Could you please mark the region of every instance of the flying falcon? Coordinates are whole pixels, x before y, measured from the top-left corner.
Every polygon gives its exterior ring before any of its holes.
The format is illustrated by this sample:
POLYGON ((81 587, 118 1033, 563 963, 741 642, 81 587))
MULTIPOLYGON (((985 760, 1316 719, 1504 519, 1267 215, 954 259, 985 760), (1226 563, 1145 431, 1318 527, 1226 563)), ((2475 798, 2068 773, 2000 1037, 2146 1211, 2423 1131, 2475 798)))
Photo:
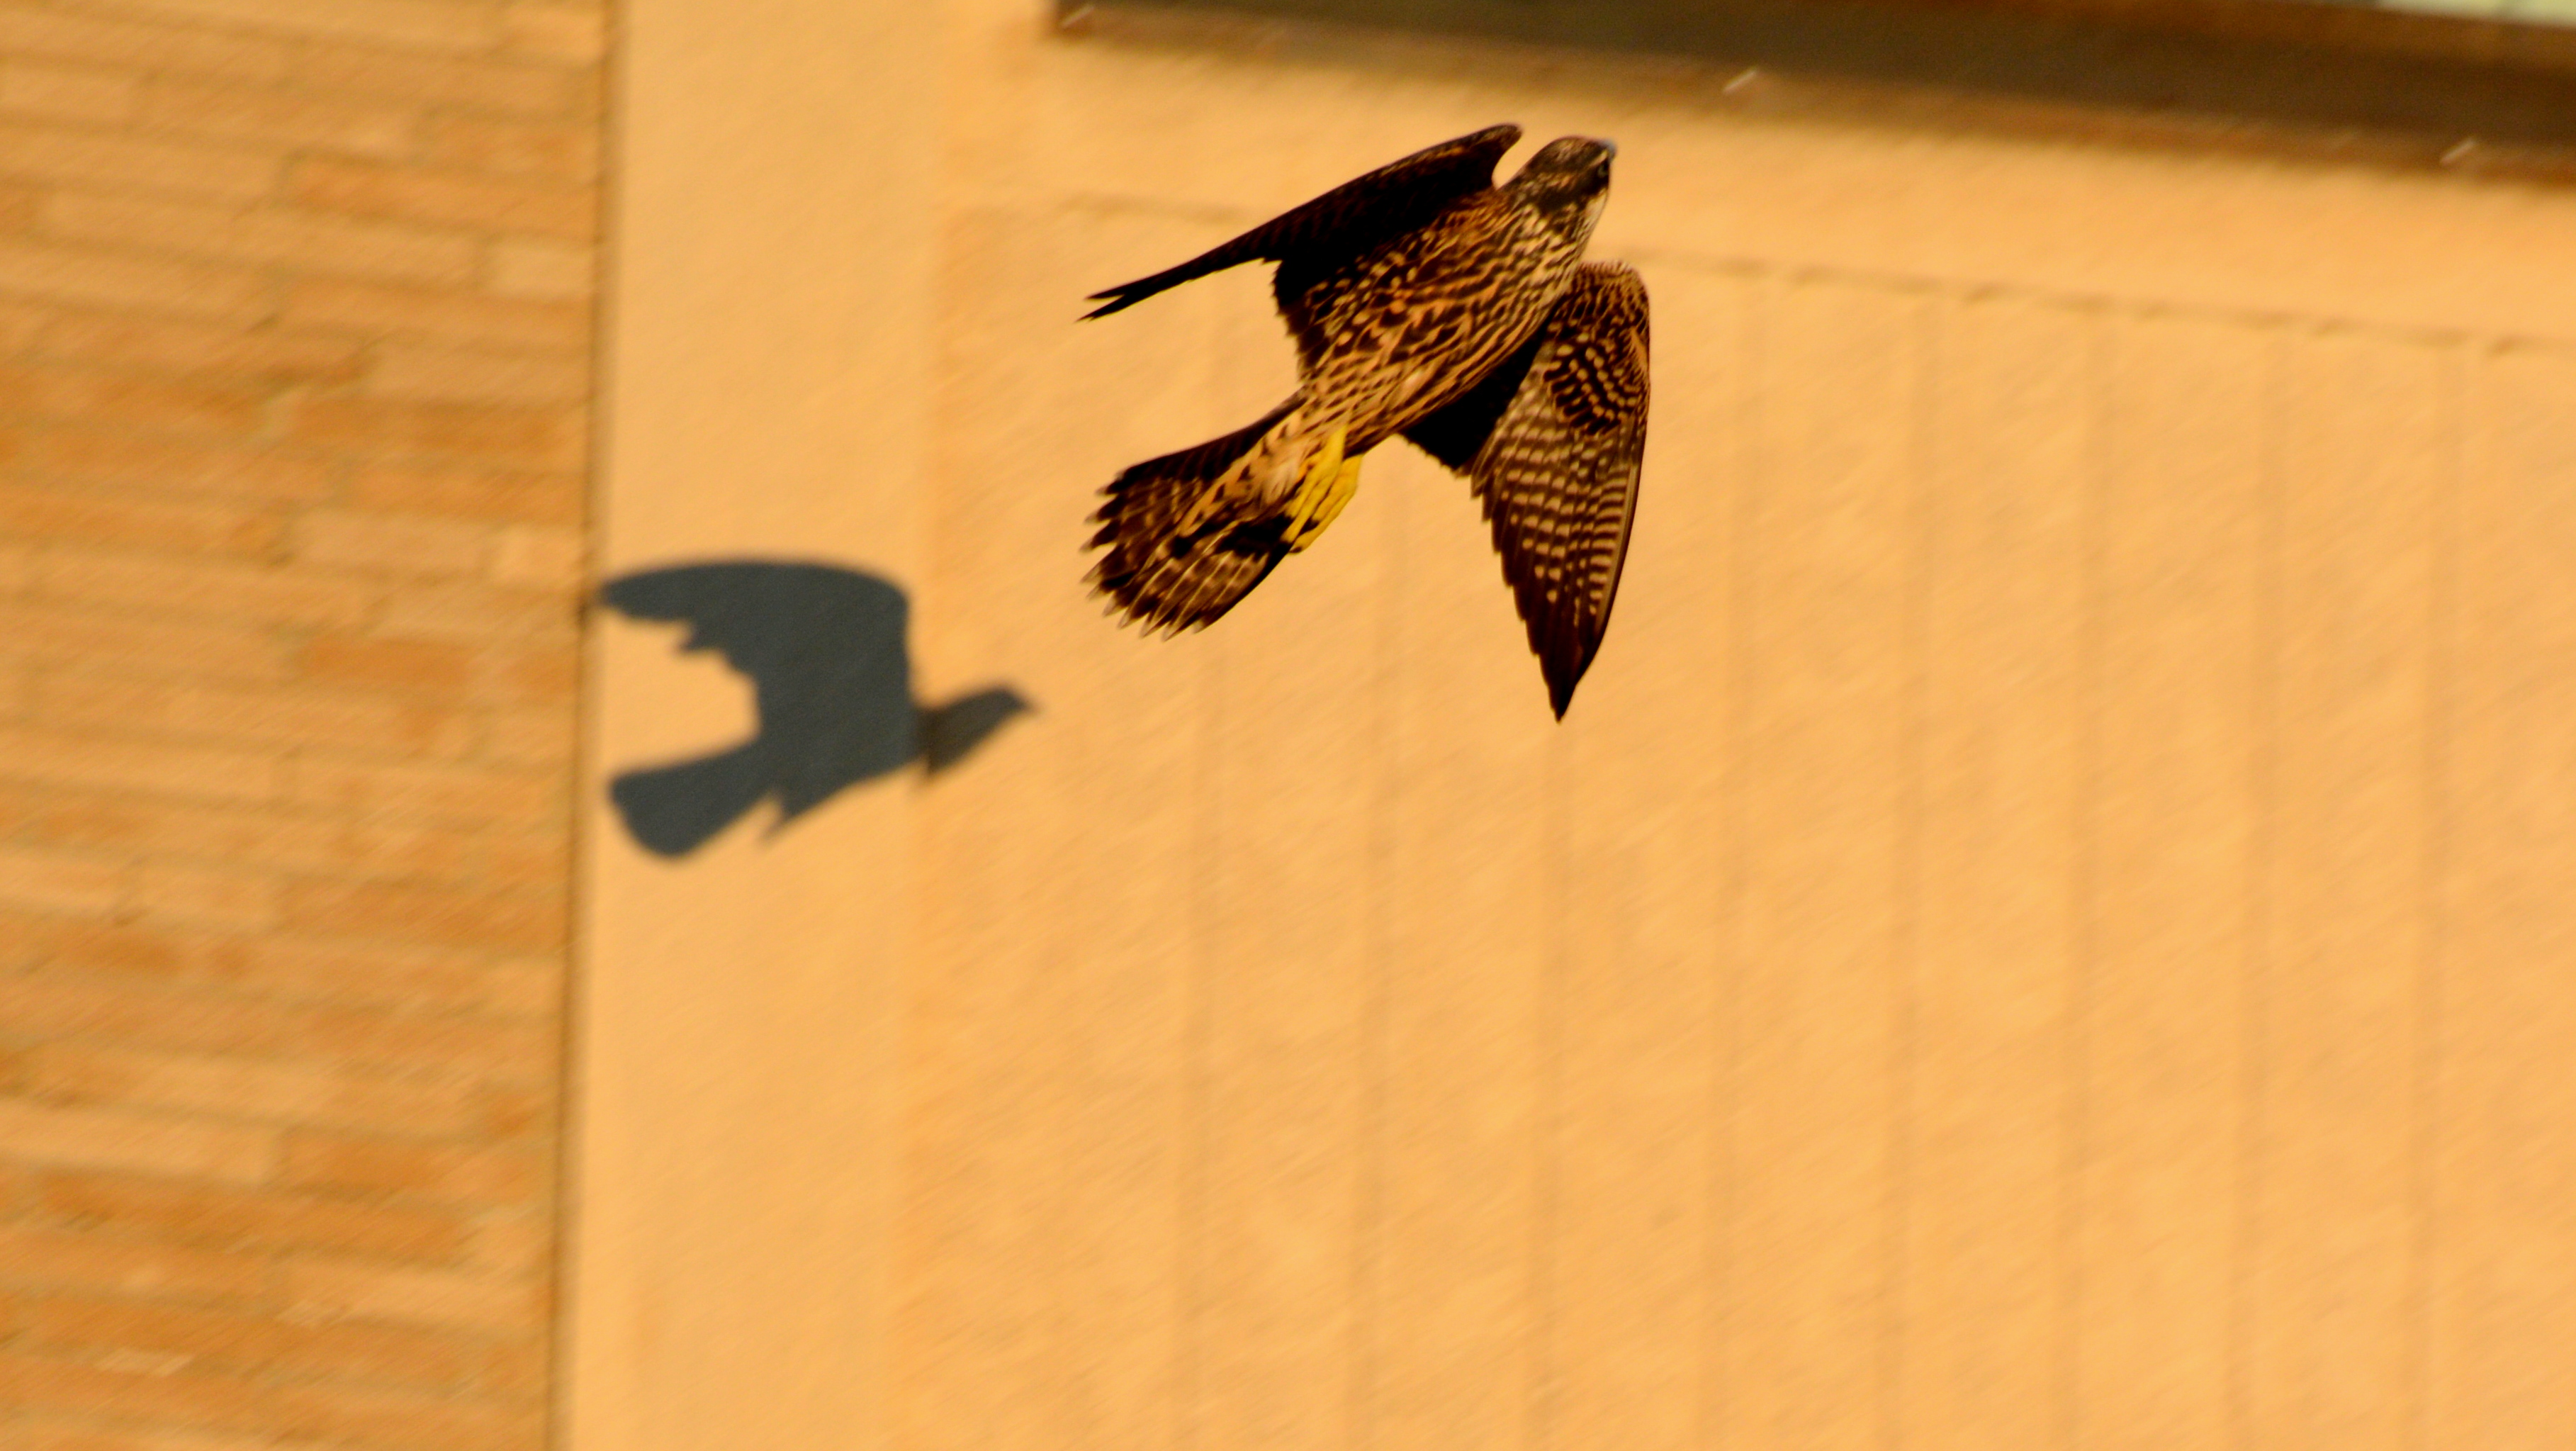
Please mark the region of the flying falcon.
POLYGON ((1094 295, 1099 318, 1177 285, 1250 261, 1276 262, 1273 293, 1297 345, 1299 386, 1287 400, 1245 429, 1126 469, 1106 489, 1091 547, 1106 550, 1089 578, 1125 619, 1173 632, 1214 622, 1286 557, 1311 545, 1354 495, 1361 457, 1391 436, 1402 436, 1472 481, 1559 719, 1598 648, 1613 604, 1634 514, 1648 402, 1648 306, 1642 280, 1625 265, 1580 260, 1606 198, 1613 145, 1573 136, 1548 143, 1507 184, 1493 186, 1493 169, 1522 133, 1505 124, 1434 146, 1353 180, 1181 265, 1094 295))

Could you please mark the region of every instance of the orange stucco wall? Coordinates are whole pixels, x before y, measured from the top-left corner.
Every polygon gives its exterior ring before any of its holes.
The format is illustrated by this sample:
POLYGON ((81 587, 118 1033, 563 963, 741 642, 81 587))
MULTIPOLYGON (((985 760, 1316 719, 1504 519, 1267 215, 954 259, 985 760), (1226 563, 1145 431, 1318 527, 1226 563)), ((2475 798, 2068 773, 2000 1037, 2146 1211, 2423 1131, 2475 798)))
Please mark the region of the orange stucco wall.
POLYGON ((681 562, 796 558, 874 572, 909 592, 914 690, 931 702, 1001 681, 1035 704, 951 771, 861 782, 775 832, 760 813, 677 859, 639 850, 601 792, 608 776, 749 731, 744 684, 665 625, 595 621, 565 1426, 579 1451, 738 1447, 2547 1447, 2576 1427, 2576 528, 2563 504, 2576 462, 2576 197, 2490 181, 1811 118, 1656 69, 1424 44, 1281 52, 1058 35, 1029 0, 636 2, 626 7, 599 549, 603 577, 681 562), (1247 420, 1286 388, 1289 354, 1251 272, 1077 327, 1080 301, 1415 146, 1499 120, 1617 138, 1619 175, 1594 251, 1638 264, 1653 290, 1656 404, 1636 541, 1609 642, 1564 725, 1554 724, 1464 486, 1400 447, 1381 452, 1335 528, 1205 635, 1140 641, 1085 601, 1080 521, 1116 468, 1247 420))

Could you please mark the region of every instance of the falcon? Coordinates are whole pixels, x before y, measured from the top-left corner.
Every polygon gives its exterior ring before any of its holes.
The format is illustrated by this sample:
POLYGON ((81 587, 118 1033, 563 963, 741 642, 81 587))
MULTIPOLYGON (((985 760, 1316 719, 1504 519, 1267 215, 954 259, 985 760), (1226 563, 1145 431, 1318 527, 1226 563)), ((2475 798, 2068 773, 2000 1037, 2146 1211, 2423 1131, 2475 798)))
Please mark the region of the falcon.
POLYGON ((1559 720, 1604 637, 1635 513, 1648 400, 1648 306, 1642 280, 1626 265, 1581 260, 1607 195, 1613 144, 1576 136, 1551 141, 1500 187, 1493 171, 1522 132, 1504 124, 1436 145, 1359 177, 1175 267, 1093 295, 1100 318, 1177 285, 1248 262, 1274 262, 1273 296, 1296 345, 1299 386, 1281 405, 1237 432, 1128 468, 1107 486, 1090 547, 1104 551, 1089 580, 1124 620, 1172 633, 1207 626, 1257 586, 1286 556, 1309 547, 1353 497, 1363 456, 1399 435, 1471 481, 1559 720))

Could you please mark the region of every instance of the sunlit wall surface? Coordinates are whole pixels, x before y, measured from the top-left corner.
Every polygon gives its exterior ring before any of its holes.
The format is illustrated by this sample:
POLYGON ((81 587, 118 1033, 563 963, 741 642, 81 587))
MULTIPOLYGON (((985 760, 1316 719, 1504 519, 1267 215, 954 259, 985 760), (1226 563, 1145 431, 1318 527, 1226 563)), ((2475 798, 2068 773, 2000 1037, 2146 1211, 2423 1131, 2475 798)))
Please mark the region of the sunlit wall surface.
POLYGON ((1021 0, 882 7, 640 0, 628 10, 601 560, 641 611, 596 617, 568 1435, 590 1448, 2541 1446, 2576 1436, 2576 753, 2576 541, 2560 502, 2576 458, 2576 196, 2431 164, 2405 171, 1800 111, 1758 76, 1454 44, 1059 30, 1021 0), (1117 469, 1252 419, 1289 387, 1289 350, 1253 271, 1081 324, 1084 294, 1173 262, 1373 164, 1497 120, 1621 144, 1597 253, 1639 266, 1654 297, 1655 405, 1635 547, 1608 647, 1556 725, 1463 484, 1396 444, 1373 456, 1350 512, 1212 630, 1150 641, 1109 624, 1082 590, 1084 514, 1117 469), (729 579, 868 656, 868 697, 934 712, 997 688, 1029 703, 942 769, 835 745, 835 794, 787 819, 784 786, 651 840, 616 784, 775 759, 788 700, 686 641, 678 599, 729 579))

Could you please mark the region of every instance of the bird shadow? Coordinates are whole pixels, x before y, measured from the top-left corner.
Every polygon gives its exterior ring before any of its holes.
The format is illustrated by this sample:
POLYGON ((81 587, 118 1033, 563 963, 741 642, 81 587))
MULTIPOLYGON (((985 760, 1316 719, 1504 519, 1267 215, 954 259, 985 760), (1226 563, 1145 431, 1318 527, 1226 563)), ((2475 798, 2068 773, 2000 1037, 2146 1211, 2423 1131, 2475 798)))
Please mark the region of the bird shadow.
POLYGON ((757 724, 753 737, 725 750, 678 762, 626 770, 613 778, 608 791, 634 841, 659 856, 683 857, 770 798, 778 804, 777 830, 849 787, 919 763, 932 775, 956 766, 1011 718, 1034 707, 1008 686, 992 686, 935 707, 922 707, 913 698, 907 636, 909 605, 903 590, 878 576, 830 565, 790 561, 726 560, 649 569, 609 580, 599 591, 600 604, 632 619, 688 624, 682 651, 714 650, 753 687, 757 724))

